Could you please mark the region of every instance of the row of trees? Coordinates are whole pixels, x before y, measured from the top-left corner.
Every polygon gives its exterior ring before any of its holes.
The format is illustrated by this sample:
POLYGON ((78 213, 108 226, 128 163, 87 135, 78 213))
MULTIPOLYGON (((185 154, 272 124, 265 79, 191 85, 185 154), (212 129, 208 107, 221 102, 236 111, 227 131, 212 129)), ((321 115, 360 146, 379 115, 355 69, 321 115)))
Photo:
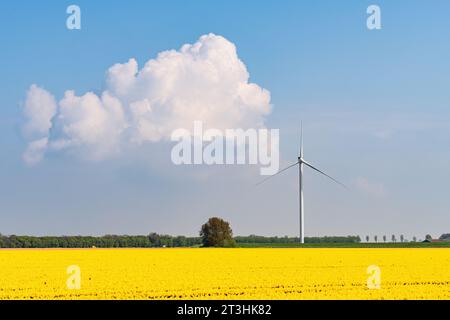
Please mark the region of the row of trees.
POLYGON ((193 237, 162 235, 153 232, 146 236, 111 235, 107 235, 99 237, 85 236, 39 237, 10 235, 12 236, 4 236, 0 234, 0 248, 90 248, 94 247, 103 248, 125 248, 136 247, 140 248, 163 247, 184 247, 203 246, 210 247, 214 246, 219 247, 232 247, 236 245, 229 223, 219 218, 211 218, 201 228, 200 237, 193 237))
MULTIPOLYGON (((197 246, 220 247, 232 247, 240 244, 251 243, 294 243, 298 242, 298 238, 292 237, 268 237, 252 235, 248 236, 229 237, 226 232, 211 232, 211 229, 204 229, 201 237, 196 237, 174 236, 152 233, 147 236, 107 235, 99 237, 85 236, 62 236, 58 237, 50 236, 43 237, 21 236, 14 235, 8 236, 4 236, 0 235, 0 248, 90 248, 94 247, 101 248, 140 248, 163 247, 193 247, 197 246)), ((305 243, 356 243, 360 242, 359 237, 349 236, 347 237, 323 237, 305 238, 305 243)))
MULTIPOLYGON (((410 241, 406 239, 405 239, 404 235, 400 235, 400 237, 399 239, 401 243, 408 242, 410 241)), ((392 235, 391 238, 391 242, 396 243, 397 241, 397 239, 395 235, 392 235)), ((378 243, 378 239, 379 240, 377 235, 373 236, 373 241, 377 243, 378 243)), ((385 235, 382 236, 382 241, 386 243, 387 241, 387 236, 385 235)), ((426 235, 425 239, 427 240, 431 240, 432 239, 431 235, 426 235)), ((413 235, 412 242, 417 242, 417 237, 413 235)), ((365 239, 366 239, 366 242, 370 242, 371 238, 367 235, 365 239)), ((419 241, 421 241, 420 239, 419 241)), ((381 239, 380 240, 381 242, 381 239)))
MULTIPOLYGON (((101 248, 140 248, 163 247, 191 247, 202 246, 232 247, 240 244, 251 243, 263 243, 267 244, 274 243, 297 243, 299 238, 289 237, 267 237, 251 235, 252 236, 240 236, 230 239, 229 238, 216 241, 213 236, 210 240, 203 240, 202 237, 193 237, 162 235, 156 233, 152 233, 148 236, 105 235, 100 237, 82 236, 62 236, 58 237, 54 236, 38 237, 10 235, 12 236, 0 236, 0 248, 90 248, 94 247, 101 248)), ((359 237, 350 237, 341 237, 305 238, 306 243, 359 243, 359 237)))
MULTIPOLYGON (((282 237, 269 237, 253 235, 248 236, 238 236, 234 238, 237 243, 299 243, 299 237, 290 237, 286 236, 282 237)), ((357 243, 361 242, 361 238, 358 236, 325 236, 323 237, 304 237, 305 243, 357 243)))
POLYGON ((163 247, 175 247, 212 246, 228 247, 235 246, 235 242, 232 236, 232 232, 229 223, 219 218, 211 218, 202 227, 200 233, 200 237, 193 237, 162 235, 153 232, 146 236, 111 235, 107 235, 99 237, 86 236, 38 237, 10 235, 12 236, 4 236, 0 234, 0 248, 90 248, 94 247, 103 248, 128 248, 133 247, 140 248, 163 247))
POLYGON ((13 235, 9 236, 0 236, 0 247, 3 248, 90 248, 94 247, 103 248, 130 248, 134 247, 139 248, 162 247, 183 247, 200 246, 202 242, 200 237, 192 237, 160 235, 153 233, 148 236, 107 235, 99 237, 83 236, 42 237, 20 236, 13 235))
MULTIPOLYGON (((252 243, 262 243, 266 244, 277 243, 298 243, 299 238, 295 237, 267 237, 254 235, 233 237, 232 230, 229 223, 217 217, 213 217, 203 224, 200 231, 200 237, 193 237, 162 235, 155 233, 151 233, 147 236, 107 235, 99 237, 85 236, 42 237, 20 236, 12 235, 3 237, 0 233, 0 248, 89 248, 93 247, 104 248, 116 248, 137 247, 141 248, 160 247, 192 247, 196 246, 215 247, 233 247, 239 244, 252 243)), ((309 237, 305 238, 305 243, 357 243, 361 242, 360 236, 331 237, 327 237, 309 237)), ((443 234, 440 239, 445 240, 450 239, 450 234, 443 234)), ((400 235, 400 242, 408 242, 403 235, 400 235)), ((397 242, 396 236, 392 234, 391 242, 397 242)), ((378 243, 378 236, 373 236, 374 241, 378 243)), ((382 236, 383 241, 387 243, 387 236, 382 236)), ((366 242, 370 242, 370 237, 366 235, 366 242)), ((431 240, 431 236, 427 234, 426 239, 431 240)), ((416 242, 417 238, 413 236, 413 241, 416 242)))

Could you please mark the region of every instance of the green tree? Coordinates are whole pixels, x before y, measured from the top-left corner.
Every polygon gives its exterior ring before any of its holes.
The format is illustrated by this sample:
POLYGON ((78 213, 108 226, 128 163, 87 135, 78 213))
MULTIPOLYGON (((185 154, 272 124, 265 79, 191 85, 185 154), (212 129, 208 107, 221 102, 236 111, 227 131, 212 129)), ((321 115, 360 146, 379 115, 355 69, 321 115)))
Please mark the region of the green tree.
POLYGON ((187 245, 187 240, 185 236, 178 236, 173 239, 173 246, 176 247, 186 247, 187 245))
POLYGON ((220 218, 216 217, 212 217, 206 223, 202 225, 200 232, 201 237, 203 246, 208 247, 235 247, 235 240, 233 239, 232 230, 229 223, 220 218))
POLYGON ((432 240, 432 236, 429 234, 428 233, 425 237, 425 239, 431 241, 432 240))
POLYGON ((160 237, 157 233, 153 232, 149 234, 148 238, 151 246, 155 247, 159 247, 161 245, 160 241, 161 243, 160 237))
POLYGON ((450 240, 450 233, 448 234, 442 234, 439 239, 442 240, 450 240))

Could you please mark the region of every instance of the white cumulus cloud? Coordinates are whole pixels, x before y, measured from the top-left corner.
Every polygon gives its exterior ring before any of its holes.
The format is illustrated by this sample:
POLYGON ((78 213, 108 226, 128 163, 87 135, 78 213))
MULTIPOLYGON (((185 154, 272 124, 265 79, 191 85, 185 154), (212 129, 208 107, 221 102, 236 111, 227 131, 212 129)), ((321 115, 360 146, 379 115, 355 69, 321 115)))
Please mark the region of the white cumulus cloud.
POLYGON ((52 126, 52 119, 57 111, 57 104, 55 98, 45 90, 33 84, 27 92, 27 98, 24 105, 23 112, 25 119, 25 123, 23 127, 24 136, 30 141, 23 156, 24 161, 29 164, 34 164, 42 160, 47 145, 49 132, 52 126))
POLYGON ((107 70, 105 91, 100 95, 88 92, 78 97, 74 91, 68 90, 57 104, 51 94, 33 84, 28 92, 24 110, 26 120, 24 131, 30 142, 23 158, 29 163, 35 163, 41 160, 46 151, 69 150, 89 159, 98 160, 119 152, 124 144, 139 145, 146 142, 154 142, 170 139, 171 133, 178 128, 191 129, 195 120, 203 121, 205 129, 214 128, 221 130, 232 128, 264 128, 264 118, 271 112, 270 93, 256 84, 249 82, 249 74, 245 65, 238 57, 235 45, 220 35, 209 34, 200 37, 196 43, 183 45, 180 50, 170 50, 159 53, 156 58, 149 60, 140 70, 136 59, 114 65, 107 70))

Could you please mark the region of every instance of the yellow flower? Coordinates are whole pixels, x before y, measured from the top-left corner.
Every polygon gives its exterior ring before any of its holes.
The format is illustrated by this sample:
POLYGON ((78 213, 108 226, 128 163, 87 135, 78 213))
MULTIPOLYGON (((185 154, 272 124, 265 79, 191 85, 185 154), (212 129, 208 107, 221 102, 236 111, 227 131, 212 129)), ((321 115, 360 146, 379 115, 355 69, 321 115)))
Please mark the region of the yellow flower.
POLYGON ((450 299, 450 249, 445 249, 285 249, 260 248, 246 249, 97 249, 78 249, 0 250, 0 299, 450 299), (379 267, 379 289, 370 289, 367 284, 370 276, 367 272, 369 266, 379 267), (68 274, 68 266, 75 272, 68 274), (74 285, 78 278, 80 286, 74 285))

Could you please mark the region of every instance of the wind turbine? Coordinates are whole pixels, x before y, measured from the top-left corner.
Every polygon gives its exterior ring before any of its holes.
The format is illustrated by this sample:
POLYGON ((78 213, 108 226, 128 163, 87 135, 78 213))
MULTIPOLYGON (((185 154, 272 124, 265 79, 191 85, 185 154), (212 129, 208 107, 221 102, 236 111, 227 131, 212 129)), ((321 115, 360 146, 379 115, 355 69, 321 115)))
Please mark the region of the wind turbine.
POLYGON ((303 185, 303 171, 304 165, 314 170, 327 177, 336 183, 347 189, 345 185, 324 172, 320 170, 304 159, 303 150, 303 125, 301 125, 301 131, 300 148, 299 155, 295 163, 281 170, 277 173, 268 177, 257 184, 259 185, 265 182, 271 178, 284 172, 293 167, 298 165, 299 171, 299 222, 300 220, 299 229, 299 239, 300 243, 304 244, 304 208, 303 185))

